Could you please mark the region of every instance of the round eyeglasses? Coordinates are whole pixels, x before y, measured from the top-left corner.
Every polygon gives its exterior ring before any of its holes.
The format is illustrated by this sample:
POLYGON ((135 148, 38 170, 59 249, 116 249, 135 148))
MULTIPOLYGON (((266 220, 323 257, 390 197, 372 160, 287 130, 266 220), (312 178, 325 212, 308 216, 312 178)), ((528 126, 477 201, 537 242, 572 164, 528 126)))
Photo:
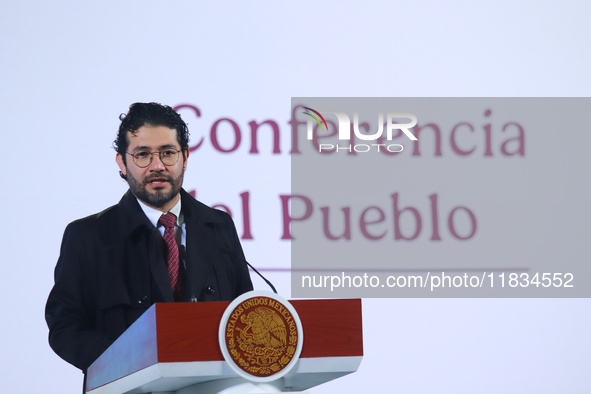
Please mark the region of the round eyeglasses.
POLYGON ((138 151, 132 154, 133 153, 125 152, 132 156, 134 162, 138 167, 143 168, 148 167, 151 163, 153 159, 153 154, 158 154, 160 161, 166 166, 171 166, 177 163, 179 158, 180 150, 172 149, 163 149, 165 150, 151 152, 149 151, 138 151))

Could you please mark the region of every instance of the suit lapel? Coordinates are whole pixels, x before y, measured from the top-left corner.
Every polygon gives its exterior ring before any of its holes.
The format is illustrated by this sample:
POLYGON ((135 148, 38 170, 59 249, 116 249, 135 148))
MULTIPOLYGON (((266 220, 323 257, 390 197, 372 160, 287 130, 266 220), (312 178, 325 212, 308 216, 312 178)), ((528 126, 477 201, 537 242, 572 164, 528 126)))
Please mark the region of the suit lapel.
MULTIPOLYGON (((219 241, 216 241, 215 224, 219 222, 219 218, 211 213, 209 209, 197 201, 183 190, 181 190, 182 207, 186 228, 187 266, 193 292, 195 297, 199 298, 203 293, 204 287, 210 285, 217 285, 217 281, 215 277, 215 272, 214 265, 219 257, 219 241), (210 282, 213 278, 214 282, 210 282)), ((220 293, 216 292, 214 298, 219 297, 220 293)), ((192 289, 187 286, 189 292, 192 289)))
MULTIPOLYGON (((143 212, 135 196, 129 190, 123 197, 119 203, 123 212, 125 212, 121 225, 124 232, 130 240, 135 239, 140 249, 133 253, 133 256, 140 256, 137 262, 137 267, 143 267, 145 263, 144 257, 147 257, 148 262, 153 281, 155 284, 164 301, 173 303, 174 299, 162 248, 163 239, 159 232, 150 222, 143 212), (140 250, 147 247, 147 256, 140 250)), ((137 272, 130 272, 130 277, 136 276, 137 272)), ((145 284, 142 288, 146 287, 149 288, 149 284, 145 284)))
MULTIPOLYGON (((216 252, 211 245, 215 245, 213 231, 211 227, 200 221, 189 221, 186 225, 187 255, 187 261, 188 273, 190 277, 191 284, 195 297, 199 297, 205 284, 206 279, 213 273, 213 264, 215 260, 216 252)), ((187 290, 191 289, 187 286, 187 290)))

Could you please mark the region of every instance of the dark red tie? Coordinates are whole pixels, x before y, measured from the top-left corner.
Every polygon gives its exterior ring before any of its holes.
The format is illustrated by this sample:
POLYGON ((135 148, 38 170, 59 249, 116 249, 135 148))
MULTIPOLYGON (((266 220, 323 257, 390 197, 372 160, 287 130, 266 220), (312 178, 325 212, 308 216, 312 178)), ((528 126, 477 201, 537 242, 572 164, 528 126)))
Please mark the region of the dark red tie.
POLYGON ((171 213, 165 213, 159 218, 158 224, 164 226, 165 229, 163 238, 167 247, 167 256, 168 272, 172 288, 175 301, 184 301, 184 285, 182 276, 179 267, 179 251, 174 232, 174 227, 177 219, 175 215, 171 213))

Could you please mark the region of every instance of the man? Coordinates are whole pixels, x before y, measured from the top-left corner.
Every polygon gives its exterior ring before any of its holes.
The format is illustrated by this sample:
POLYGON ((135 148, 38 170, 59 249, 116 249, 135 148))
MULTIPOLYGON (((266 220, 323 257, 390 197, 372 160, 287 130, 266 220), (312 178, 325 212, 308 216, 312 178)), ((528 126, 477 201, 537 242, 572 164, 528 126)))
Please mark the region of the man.
POLYGON ((97 214, 70 223, 65 231, 55 272, 55 282, 46 306, 46 320, 49 327, 49 341, 54 352, 83 371, 154 302, 230 300, 253 288, 235 227, 229 215, 198 202, 181 188, 189 154, 187 125, 171 107, 153 103, 134 103, 126 115, 120 115, 121 123, 114 146, 121 177, 127 181, 130 189, 117 204, 97 214))

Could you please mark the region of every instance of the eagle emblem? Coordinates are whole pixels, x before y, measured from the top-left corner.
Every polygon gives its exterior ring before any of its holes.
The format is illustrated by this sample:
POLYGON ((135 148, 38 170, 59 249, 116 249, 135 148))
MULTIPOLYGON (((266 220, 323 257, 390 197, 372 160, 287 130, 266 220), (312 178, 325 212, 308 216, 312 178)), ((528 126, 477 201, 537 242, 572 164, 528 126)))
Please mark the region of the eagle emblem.
POLYGON ((278 373, 287 366, 294 357, 298 343, 298 329, 294 317, 288 308, 273 298, 265 297, 254 297, 246 300, 237 306, 231 313, 225 329, 225 340, 229 355, 238 367, 249 374, 259 377, 265 377, 278 373))

